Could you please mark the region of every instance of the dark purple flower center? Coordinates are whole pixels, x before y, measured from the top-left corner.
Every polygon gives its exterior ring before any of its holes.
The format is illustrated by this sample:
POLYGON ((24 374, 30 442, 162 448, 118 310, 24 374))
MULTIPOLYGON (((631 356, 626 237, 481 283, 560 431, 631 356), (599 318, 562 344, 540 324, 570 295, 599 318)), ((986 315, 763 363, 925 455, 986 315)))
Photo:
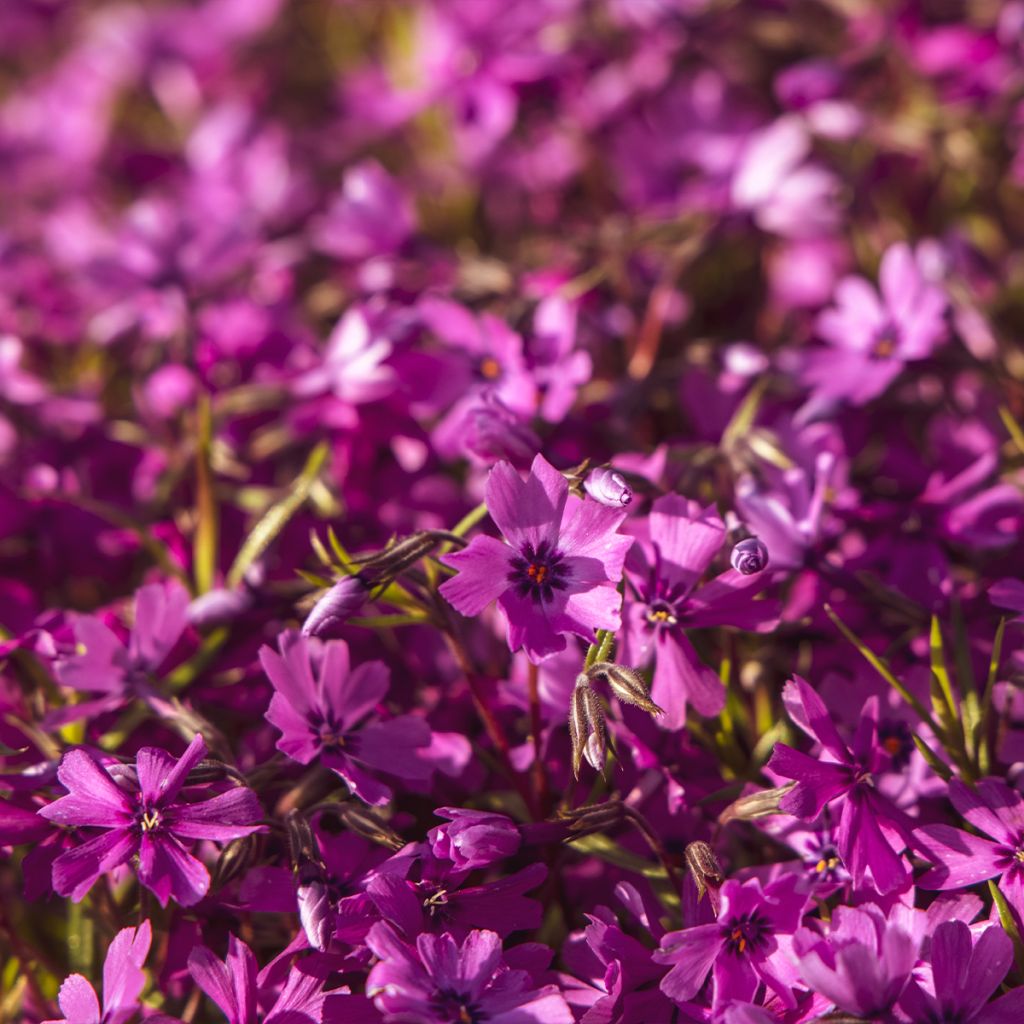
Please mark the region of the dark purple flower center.
POLYGON ((524 597, 530 596, 536 603, 553 600, 555 590, 565 590, 567 585, 568 568, 564 563, 564 555, 544 540, 536 548, 530 544, 525 545, 521 552, 521 556, 511 560, 512 569, 506 578, 514 585, 519 596, 524 597))
POLYGON ((906 722, 898 720, 880 722, 878 728, 878 741, 885 752, 889 754, 892 760, 892 769, 901 771, 909 762, 914 746, 912 735, 906 722))
POLYGON ((734 955, 739 956, 751 955, 764 948, 771 933, 770 922, 765 916, 756 911, 739 915, 734 915, 722 925, 722 931, 725 937, 725 949, 734 955))
POLYGON ((899 327, 889 319, 875 333, 871 354, 874 358, 885 359, 892 357, 896 350, 899 340, 899 327))
POLYGON ((839 880, 839 874, 842 868, 842 861, 835 847, 830 844, 824 844, 816 853, 811 855, 810 862, 819 881, 825 881, 830 882, 839 880))
POLYGON ((316 735, 322 747, 329 749, 339 749, 345 746, 345 730, 330 711, 323 713, 314 713, 310 721, 311 728, 316 735))
POLYGON ((450 989, 443 989, 438 992, 431 1001, 431 1006, 447 1024, 484 1024, 488 1019, 488 1015, 474 1005, 470 998, 450 989))

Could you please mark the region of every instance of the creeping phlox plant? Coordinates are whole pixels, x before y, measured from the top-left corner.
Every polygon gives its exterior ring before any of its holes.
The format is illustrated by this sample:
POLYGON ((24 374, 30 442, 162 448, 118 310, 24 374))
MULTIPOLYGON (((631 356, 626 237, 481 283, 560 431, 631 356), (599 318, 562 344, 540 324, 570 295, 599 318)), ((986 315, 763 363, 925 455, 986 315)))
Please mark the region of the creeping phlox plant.
POLYGON ((0 1024, 1021 1024, 1024 1007, 1024 0, 2 0, 0 29, 0 1024))

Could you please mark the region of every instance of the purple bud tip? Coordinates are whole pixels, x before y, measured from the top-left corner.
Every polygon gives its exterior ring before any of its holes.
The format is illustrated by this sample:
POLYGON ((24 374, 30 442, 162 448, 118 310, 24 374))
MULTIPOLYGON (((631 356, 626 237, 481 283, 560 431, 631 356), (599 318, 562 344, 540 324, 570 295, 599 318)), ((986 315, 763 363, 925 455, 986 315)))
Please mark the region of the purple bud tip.
POLYGON ((365 602, 368 591, 367 586, 359 576, 350 576, 342 579, 327 590, 314 606, 307 617, 301 629, 302 635, 321 638, 331 636, 337 628, 361 608, 365 602))
POLYGON ((229 623, 247 611, 253 604, 252 594, 246 590, 230 590, 218 588, 211 590, 191 601, 186 612, 188 623, 199 629, 205 629, 229 623))
POLYGON ((634 494, 622 474, 610 468, 602 467, 591 471, 585 479, 583 486, 587 494, 595 500, 604 505, 612 507, 624 507, 630 504, 634 494))
POLYGON ((753 575, 764 570, 769 565, 769 553, 765 544, 758 537, 751 537, 741 541, 734 546, 730 557, 731 565, 735 570, 744 575, 753 575))

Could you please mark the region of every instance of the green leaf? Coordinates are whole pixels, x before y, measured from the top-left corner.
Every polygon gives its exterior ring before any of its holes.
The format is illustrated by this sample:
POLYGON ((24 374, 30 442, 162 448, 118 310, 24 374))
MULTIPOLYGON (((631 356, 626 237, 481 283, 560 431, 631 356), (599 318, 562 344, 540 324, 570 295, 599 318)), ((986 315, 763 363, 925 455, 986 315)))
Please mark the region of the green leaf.
POLYGON ((912 739, 915 745, 927 763, 937 775, 947 782, 952 778, 952 772, 949 766, 943 762, 932 748, 918 735, 912 734, 912 739))
POLYGON ((999 915, 1000 921, 1004 930, 1013 942, 1016 963, 1018 970, 1024 973, 1024 945, 1011 908, 1005 896, 999 888, 994 880, 988 880, 988 887, 999 915))
POLYGON ((211 461, 213 425, 209 394, 202 394, 199 399, 197 411, 197 439, 196 462, 197 485, 196 506, 196 526, 193 542, 193 562, 196 592, 203 595, 213 587, 217 563, 218 527, 218 513, 214 488, 211 461))
POLYGON ((1000 619, 993 645, 977 729, 978 733, 975 746, 977 751, 979 774, 983 776, 989 773, 991 761, 990 741, 993 693, 999 670, 1006 621, 1005 617, 1000 619))
POLYGON ((943 732, 924 706, 896 677, 885 663, 858 637, 846 625, 828 603, 824 605, 824 610, 842 634, 898 693, 906 702, 931 729, 937 737, 942 737, 943 732))
POLYGON ((250 533, 234 561, 227 575, 226 584, 229 588, 238 586, 247 570, 272 542, 304 503, 309 495, 314 483, 325 466, 329 450, 326 443, 322 442, 311 451, 305 465, 286 496, 269 508, 250 533))

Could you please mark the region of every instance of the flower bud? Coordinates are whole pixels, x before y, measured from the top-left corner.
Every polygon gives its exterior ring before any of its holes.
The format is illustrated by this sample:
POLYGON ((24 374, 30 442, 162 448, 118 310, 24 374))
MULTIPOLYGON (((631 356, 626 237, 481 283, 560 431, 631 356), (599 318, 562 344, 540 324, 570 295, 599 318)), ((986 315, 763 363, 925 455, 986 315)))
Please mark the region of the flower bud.
POLYGON ((735 570, 744 575, 753 575, 764 570, 769 565, 769 554, 766 546, 758 537, 749 537, 735 544, 732 550, 730 558, 731 565, 735 570))
POLYGON ((306 881, 300 877, 297 888, 297 899, 301 924, 310 946, 322 952, 328 948, 333 931, 333 912, 327 886, 320 877, 314 877, 306 881))
POLYGON ((226 624, 236 619, 250 609, 254 602, 253 594, 249 589, 233 590, 218 588, 204 593, 190 602, 186 610, 187 622, 197 629, 207 629, 226 624))
POLYGON ((591 667, 588 673, 591 678, 605 678, 613 693, 619 701, 637 706, 653 715, 663 714, 664 710, 650 699, 650 690, 643 676, 633 668, 608 662, 598 662, 591 667))
POLYGON ((735 820, 750 821, 780 813, 779 805, 782 798, 797 785, 793 782, 778 788, 755 791, 739 798, 723 810, 719 816, 719 824, 724 825, 735 820))
POLYGON ((578 779, 580 766, 583 758, 597 771, 604 772, 606 748, 606 739, 603 710, 600 699, 590 686, 586 675, 581 674, 577 679, 571 702, 569 721, 570 733, 572 743, 574 776, 578 779))
POLYGON ((633 498, 633 492, 626 481, 622 474, 608 467, 600 467, 591 471, 587 476, 583 484, 584 489, 589 496, 599 503, 610 507, 621 508, 630 504, 633 498))
POLYGON ((515 854, 520 847, 521 837, 515 823, 505 815, 483 811, 445 807, 434 812, 452 820, 430 830, 427 835, 434 857, 451 861, 457 870, 467 870, 485 867, 515 854))
POLYGON ((302 635, 322 638, 332 636, 337 628, 361 608, 369 594, 369 588, 359 575, 344 577, 327 590, 311 609, 301 629, 302 635))

